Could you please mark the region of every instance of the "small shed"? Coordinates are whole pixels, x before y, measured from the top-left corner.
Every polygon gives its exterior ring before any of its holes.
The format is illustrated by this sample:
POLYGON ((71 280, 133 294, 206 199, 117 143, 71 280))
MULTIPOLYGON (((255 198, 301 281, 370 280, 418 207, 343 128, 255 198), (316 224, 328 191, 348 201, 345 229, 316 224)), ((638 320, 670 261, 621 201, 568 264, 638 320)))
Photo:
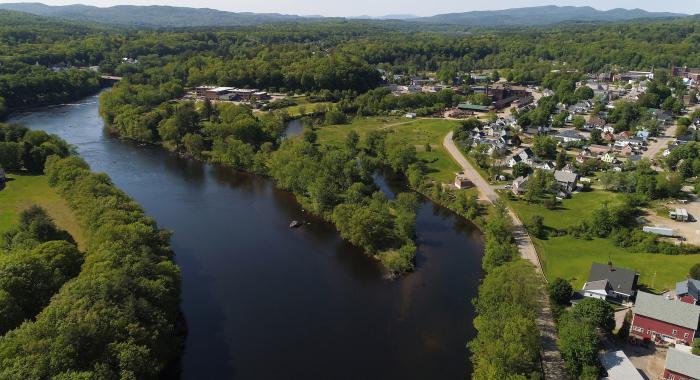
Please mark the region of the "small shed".
POLYGON ((472 183, 467 177, 464 173, 457 173, 456 177, 455 178, 454 184, 457 189, 465 189, 473 186, 472 183))

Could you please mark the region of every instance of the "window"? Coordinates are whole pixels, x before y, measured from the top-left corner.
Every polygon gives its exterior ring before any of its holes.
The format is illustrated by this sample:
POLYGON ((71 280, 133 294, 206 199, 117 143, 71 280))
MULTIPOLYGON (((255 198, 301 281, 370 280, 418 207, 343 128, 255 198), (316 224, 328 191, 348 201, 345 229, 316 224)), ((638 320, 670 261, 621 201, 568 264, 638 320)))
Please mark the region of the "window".
POLYGON ((675 335, 677 334, 677 330, 675 329, 672 330, 672 335, 676 336, 675 335))
POLYGON ((684 336, 684 338, 688 338, 689 333, 685 333, 684 336))

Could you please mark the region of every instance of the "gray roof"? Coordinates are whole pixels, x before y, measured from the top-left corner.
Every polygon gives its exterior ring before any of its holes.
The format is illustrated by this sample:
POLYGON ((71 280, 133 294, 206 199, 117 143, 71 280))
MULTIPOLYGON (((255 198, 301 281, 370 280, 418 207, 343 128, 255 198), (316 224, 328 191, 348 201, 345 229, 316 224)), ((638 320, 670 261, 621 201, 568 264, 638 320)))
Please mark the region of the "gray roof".
POLYGON ((605 280, 600 280, 588 282, 584 285, 584 290, 607 290, 610 285, 607 279, 603 279, 605 280))
POLYGON ((642 380, 644 379, 622 350, 616 351, 609 351, 600 356, 601 362, 607 373, 607 376, 602 379, 605 380, 642 380))
POLYGON ((558 182, 573 183, 577 181, 578 177, 579 176, 575 173, 566 171, 555 171, 554 173, 554 177, 558 182))
POLYGON ((700 373, 700 356, 695 355, 673 348, 669 348, 666 359, 666 369, 677 373, 697 378, 700 373))
POLYGON ((697 330, 700 319, 700 306, 693 305, 675 300, 669 300, 664 297, 643 292, 639 292, 637 296, 634 308, 634 313, 678 326, 688 328, 693 330, 697 330))
POLYGON ((579 139, 583 139, 583 136, 576 132, 571 130, 564 130, 557 134, 557 137, 572 138, 579 139))
POLYGON ((697 300, 700 300, 700 281, 692 279, 687 279, 676 284, 676 295, 678 296, 688 294, 692 296, 697 300))
POLYGON ((635 271, 629 269, 616 267, 612 266, 612 271, 609 265, 597 263, 592 263, 591 270, 587 282, 591 282, 601 280, 608 280, 611 286, 613 291, 631 296, 634 295, 634 291, 636 288, 638 277, 635 271))

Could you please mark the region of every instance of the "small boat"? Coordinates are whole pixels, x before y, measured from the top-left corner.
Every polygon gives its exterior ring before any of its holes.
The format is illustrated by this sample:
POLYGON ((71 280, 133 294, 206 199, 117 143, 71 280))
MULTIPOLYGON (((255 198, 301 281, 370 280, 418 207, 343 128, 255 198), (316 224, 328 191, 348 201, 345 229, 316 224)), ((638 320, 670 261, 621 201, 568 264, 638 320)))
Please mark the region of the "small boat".
POLYGON ((296 228, 301 226, 302 224, 302 223, 296 220, 294 220, 289 224, 289 228, 296 228))

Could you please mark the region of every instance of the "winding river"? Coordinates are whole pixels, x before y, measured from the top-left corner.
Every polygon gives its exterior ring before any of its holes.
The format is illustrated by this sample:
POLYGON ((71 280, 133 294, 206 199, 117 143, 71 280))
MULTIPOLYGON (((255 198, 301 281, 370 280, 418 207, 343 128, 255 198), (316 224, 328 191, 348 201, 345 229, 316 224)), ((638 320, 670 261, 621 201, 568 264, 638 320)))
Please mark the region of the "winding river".
POLYGON ((96 95, 72 104, 46 108, 12 116, 10 121, 59 135, 73 145, 94 170, 108 173, 119 187, 135 198, 162 227, 174 231, 172 245, 182 270, 182 304, 189 330, 182 365, 182 379, 464 379, 470 372, 466 343, 475 333, 472 324, 474 313, 470 300, 475 296, 481 275, 480 264, 483 249, 480 234, 471 224, 428 202, 423 202, 417 217, 418 253, 416 271, 395 281, 385 280, 377 264, 340 239, 333 226, 306 215, 290 194, 276 189, 270 180, 177 157, 158 148, 142 147, 104 135, 96 95), (312 224, 292 231, 287 227, 291 219, 309 220, 312 224))

